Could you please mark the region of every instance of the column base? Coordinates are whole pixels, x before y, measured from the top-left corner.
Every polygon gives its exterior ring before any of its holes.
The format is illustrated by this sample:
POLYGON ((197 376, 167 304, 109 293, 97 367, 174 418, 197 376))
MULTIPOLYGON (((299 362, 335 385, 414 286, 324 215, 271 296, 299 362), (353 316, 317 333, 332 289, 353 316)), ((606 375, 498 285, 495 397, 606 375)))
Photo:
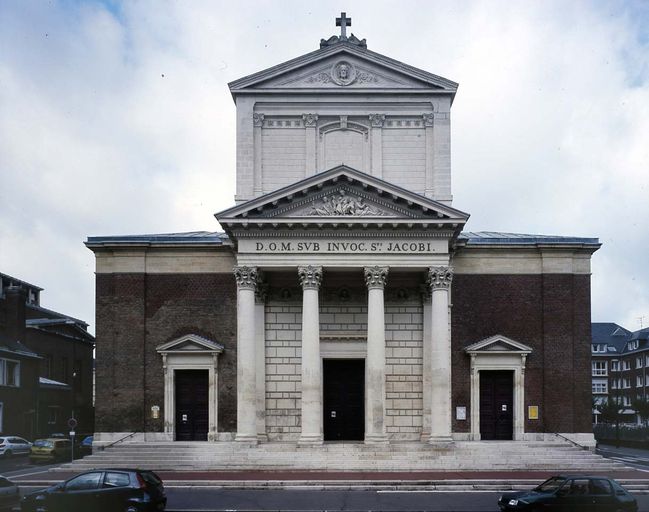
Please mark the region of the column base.
POLYGON ((379 444, 384 445, 389 444, 388 436, 384 434, 365 434, 364 444, 372 444, 374 445, 379 444))
POLYGON ((441 446, 448 447, 454 444, 453 438, 449 435, 432 435, 432 433, 428 439, 428 444, 441 446))
POLYGON ((256 434, 237 433, 235 437, 235 442, 241 443, 245 443, 254 445, 258 444, 258 438, 256 434))
POLYGON ((302 434, 297 442, 298 446, 318 446, 323 444, 323 436, 320 434, 302 434))

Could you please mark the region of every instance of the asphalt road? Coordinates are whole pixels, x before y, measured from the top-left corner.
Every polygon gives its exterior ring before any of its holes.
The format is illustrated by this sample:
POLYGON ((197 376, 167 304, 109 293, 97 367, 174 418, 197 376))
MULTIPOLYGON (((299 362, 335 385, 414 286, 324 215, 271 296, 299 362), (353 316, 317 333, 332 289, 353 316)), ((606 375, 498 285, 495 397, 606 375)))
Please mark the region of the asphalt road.
MULTIPOLYGON (((410 512, 419 511, 442 512, 500 512, 497 503, 500 493, 488 492, 455 492, 421 491, 398 492, 390 491, 323 491, 261 490, 257 491, 243 490, 223 490, 203 488, 167 488, 168 512, 216 511, 221 512, 233 512, 282 511, 286 512, 309 511, 363 511, 410 512)), ((649 512, 649 495, 637 496, 640 512, 649 512)))

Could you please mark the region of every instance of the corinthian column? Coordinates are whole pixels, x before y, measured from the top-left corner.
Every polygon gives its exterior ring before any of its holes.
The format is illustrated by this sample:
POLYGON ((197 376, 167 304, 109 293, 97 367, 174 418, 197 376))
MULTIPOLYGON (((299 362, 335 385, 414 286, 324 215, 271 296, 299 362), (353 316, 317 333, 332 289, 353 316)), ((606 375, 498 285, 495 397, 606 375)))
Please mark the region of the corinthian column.
POLYGON ((451 267, 442 266, 429 268, 429 284, 432 290, 431 321, 431 335, 432 339, 427 341, 431 344, 430 354, 431 360, 431 426, 430 443, 445 443, 452 442, 451 427, 451 353, 449 319, 448 307, 449 303, 449 292, 453 275, 451 267))
POLYGON ((253 267, 238 266, 233 269, 237 283, 237 428, 236 441, 257 443, 256 390, 256 367, 255 344, 256 331, 255 326, 255 290, 257 282, 257 269, 253 267))
POLYGON ((319 300, 318 291, 322 277, 322 266, 308 266, 298 267, 298 276, 303 289, 302 330, 302 387, 301 410, 301 433, 299 444, 304 445, 321 444, 323 440, 322 395, 322 383, 320 353, 319 300))
POLYGON ((366 370, 366 408, 365 431, 365 443, 387 443, 385 424, 385 327, 384 290, 388 273, 388 267, 366 267, 364 271, 365 279, 368 290, 368 319, 366 370))

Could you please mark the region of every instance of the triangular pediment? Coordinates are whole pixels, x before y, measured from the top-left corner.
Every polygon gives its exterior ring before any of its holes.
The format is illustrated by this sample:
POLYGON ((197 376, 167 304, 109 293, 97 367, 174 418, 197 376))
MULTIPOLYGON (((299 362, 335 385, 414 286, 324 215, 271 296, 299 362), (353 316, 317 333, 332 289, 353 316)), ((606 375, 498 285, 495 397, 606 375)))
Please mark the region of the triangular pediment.
POLYGON ((216 214, 217 218, 226 231, 239 226, 315 226, 336 225, 347 226, 360 225, 364 226, 375 225, 414 227, 429 229, 442 229, 459 232, 468 218, 468 214, 346 166, 342 165, 320 173, 278 190, 216 214))
POLYGON ((206 352, 219 353, 223 352, 224 347, 218 343, 195 334, 188 334, 162 344, 156 347, 156 351, 159 353, 177 353, 181 352, 185 353, 198 352, 206 352))
POLYGON ((481 354, 496 353, 500 354, 504 353, 523 354, 528 354, 532 352, 532 349, 528 346, 502 335, 495 335, 470 345, 464 349, 467 354, 481 354))
POLYGON ((339 43, 310 53, 235 81, 229 84, 231 91, 235 96, 238 92, 260 90, 311 89, 315 90, 348 89, 429 89, 444 93, 455 94, 457 87, 456 83, 355 45, 346 43, 339 43))

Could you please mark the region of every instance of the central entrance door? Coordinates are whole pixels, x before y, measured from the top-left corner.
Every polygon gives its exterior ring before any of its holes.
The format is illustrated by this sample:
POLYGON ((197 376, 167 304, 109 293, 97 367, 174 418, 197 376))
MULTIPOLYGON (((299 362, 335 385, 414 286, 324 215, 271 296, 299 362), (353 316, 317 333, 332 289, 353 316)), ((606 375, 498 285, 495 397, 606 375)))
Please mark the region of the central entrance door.
POLYGON ((323 377, 324 441, 364 440, 364 359, 344 359, 340 360, 327 359, 323 360, 323 377))
POLYGON ((480 432, 482 440, 513 440, 513 371, 480 371, 480 432))
POLYGON ((208 370, 176 370, 175 375, 176 431, 176 441, 196 441, 207 440, 209 407, 208 394, 208 370))

